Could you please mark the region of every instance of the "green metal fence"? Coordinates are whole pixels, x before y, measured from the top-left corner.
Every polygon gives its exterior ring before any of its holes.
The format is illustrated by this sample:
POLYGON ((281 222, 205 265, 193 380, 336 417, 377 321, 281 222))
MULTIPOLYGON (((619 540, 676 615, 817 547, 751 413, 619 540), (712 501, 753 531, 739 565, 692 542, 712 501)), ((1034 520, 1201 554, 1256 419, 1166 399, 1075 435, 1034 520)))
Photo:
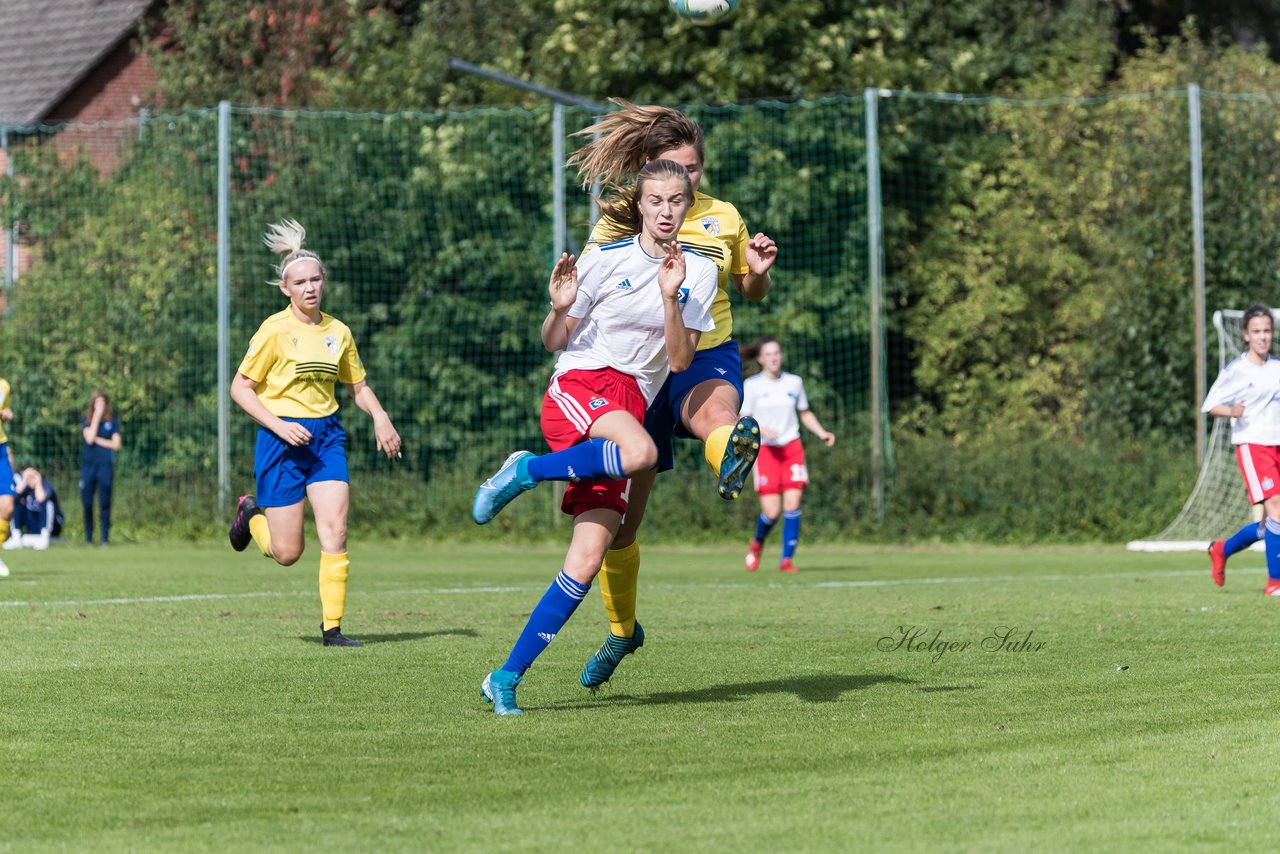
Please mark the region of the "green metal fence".
MULTIPOLYGON (((285 302, 268 281, 273 260, 260 241, 265 225, 286 216, 301 220, 331 273, 324 308, 351 326, 375 388, 406 442, 402 462, 378 459, 368 419, 344 404, 353 480, 353 527, 465 536, 466 507, 478 478, 514 447, 540 448, 537 409, 553 359, 538 341, 550 261, 563 243, 576 250, 589 232, 591 200, 556 164, 591 118, 586 109, 546 108, 383 114, 293 112, 228 106, 113 125, 4 129, 3 225, 17 251, 4 255, 6 307, 0 341, 17 417, 9 432, 18 459, 44 465, 72 506, 80 443, 77 428, 93 387, 110 393, 126 437, 118 466, 118 530, 128 538, 158 529, 213 533, 252 478, 253 423, 226 399, 226 384, 257 324, 285 302)), ((767 232, 780 246, 773 293, 759 307, 735 301, 735 338, 779 337, 790 369, 804 377, 813 407, 842 440, 830 454, 817 451, 806 523, 843 530, 893 508, 891 423, 901 430, 945 429, 955 435, 999 416, 998 406, 1067 426, 1127 424, 1141 431, 1194 430, 1197 305, 1228 306, 1277 286, 1277 113, 1267 99, 1187 90, 1125 98, 1023 102, 873 91, 849 99, 686 108, 707 130, 706 191, 735 203, 752 229, 767 232), (1203 221, 1192 204, 1201 174, 1203 221)), ((706 486, 695 448, 684 447, 679 471, 655 498, 654 529, 677 537, 742 521, 754 512, 748 500, 727 512, 706 486)), ((557 524, 550 489, 500 518, 505 528, 526 531, 557 524)))

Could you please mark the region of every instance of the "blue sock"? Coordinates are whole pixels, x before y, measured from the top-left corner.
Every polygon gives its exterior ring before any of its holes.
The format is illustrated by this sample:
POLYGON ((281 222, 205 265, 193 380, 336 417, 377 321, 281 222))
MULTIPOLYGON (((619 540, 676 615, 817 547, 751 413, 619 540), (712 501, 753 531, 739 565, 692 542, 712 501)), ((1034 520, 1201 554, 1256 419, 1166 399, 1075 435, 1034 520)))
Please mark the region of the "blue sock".
POLYGON ((592 439, 559 451, 528 459, 527 470, 532 479, 539 482, 546 480, 566 480, 570 481, 608 479, 626 479, 622 466, 619 447, 613 441, 602 439, 592 439))
POLYGON ((1280 522, 1268 517, 1265 521, 1265 539, 1267 571, 1269 579, 1280 580, 1280 522))
POLYGON ((562 569, 535 608, 501 669, 522 675, 546 648, 572 615, 591 587, 573 580, 562 569))
POLYGON ((1251 545, 1264 537, 1265 528, 1263 523, 1250 523, 1234 534, 1224 542, 1224 555, 1228 557, 1251 546, 1251 545))
POLYGON ((756 528, 754 539, 762 545, 777 523, 777 518, 771 519, 762 512, 758 518, 756 528))
POLYGON ((783 544, 781 558, 785 560, 793 556, 798 543, 801 525, 801 510, 784 512, 783 529, 783 544))

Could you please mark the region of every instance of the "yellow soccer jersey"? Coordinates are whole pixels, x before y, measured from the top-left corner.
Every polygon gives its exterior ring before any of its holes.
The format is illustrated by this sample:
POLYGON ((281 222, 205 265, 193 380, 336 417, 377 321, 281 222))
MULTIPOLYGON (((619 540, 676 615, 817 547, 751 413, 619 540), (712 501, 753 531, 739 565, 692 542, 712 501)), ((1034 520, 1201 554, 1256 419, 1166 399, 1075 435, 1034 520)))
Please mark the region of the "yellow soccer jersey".
MULTIPOLYGON (((717 291, 711 309, 711 315, 716 327, 700 337, 698 351, 718 346, 732 337, 732 319, 730 292, 737 289, 732 284, 731 274, 744 275, 749 271, 745 253, 749 236, 744 222, 733 205, 698 192, 678 234, 678 239, 681 244, 710 258, 718 267, 717 291)), ((589 245, 607 241, 617 235, 607 230, 608 222, 603 218, 596 225, 589 240, 589 245)))
MULTIPOLYGON (((11 388, 8 380, 0 379, 0 409, 11 408, 11 388)), ((4 422, 0 419, 0 444, 7 443, 7 434, 4 428, 4 422)))
POLYGON ((362 381, 366 375, 350 330, 345 324, 322 312, 320 324, 310 325, 297 319, 289 307, 265 319, 253 337, 238 372, 256 383, 255 392, 269 411, 278 417, 317 418, 328 416, 339 408, 335 394, 335 382, 350 384, 362 381))

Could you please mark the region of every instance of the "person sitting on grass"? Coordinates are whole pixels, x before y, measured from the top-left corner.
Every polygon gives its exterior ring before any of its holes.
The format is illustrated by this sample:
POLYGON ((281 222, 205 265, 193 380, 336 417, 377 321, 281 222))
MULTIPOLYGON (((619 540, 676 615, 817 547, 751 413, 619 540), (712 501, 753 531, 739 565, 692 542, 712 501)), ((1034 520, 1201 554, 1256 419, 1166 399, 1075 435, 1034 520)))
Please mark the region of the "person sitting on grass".
POLYGON ((61 535, 64 518, 54 488, 36 468, 28 466, 15 478, 15 506, 11 538, 4 543, 6 549, 25 545, 40 550, 48 549, 52 538, 61 535))

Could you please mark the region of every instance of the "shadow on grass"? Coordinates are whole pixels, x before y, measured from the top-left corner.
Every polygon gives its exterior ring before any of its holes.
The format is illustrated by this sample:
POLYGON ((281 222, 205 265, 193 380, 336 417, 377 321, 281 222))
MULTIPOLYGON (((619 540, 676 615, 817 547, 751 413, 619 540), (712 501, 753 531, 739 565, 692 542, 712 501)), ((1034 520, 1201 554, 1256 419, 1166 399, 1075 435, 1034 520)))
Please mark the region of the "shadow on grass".
MULTIPOLYGON (((407 632, 384 634, 358 634, 354 639, 364 644, 389 643, 421 640, 434 637, 452 636, 469 637, 480 637, 479 633, 475 629, 463 628, 447 628, 434 631, 420 632, 407 632)), ((309 636, 298 636, 304 642, 316 644, 322 643, 322 639, 318 636, 309 636)))
POLYGON ((805 572, 858 572, 862 573, 869 572, 874 568, 870 565, 842 562, 832 558, 817 557, 810 559, 801 557, 796 560, 800 571, 798 577, 802 577, 805 572))
POLYGON ((751 696, 767 694, 792 694, 802 701, 810 703, 826 703, 839 701, 845 693, 864 689, 880 684, 914 685, 914 680, 888 675, 866 674, 846 674, 842 675, 818 675, 744 683, 710 686, 683 691, 663 692, 641 696, 625 694, 598 694, 595 702, 554 704, 543 708, 561 710, 578 709, 623 704, 643 706, 648 705, 740 702, 751 696))

